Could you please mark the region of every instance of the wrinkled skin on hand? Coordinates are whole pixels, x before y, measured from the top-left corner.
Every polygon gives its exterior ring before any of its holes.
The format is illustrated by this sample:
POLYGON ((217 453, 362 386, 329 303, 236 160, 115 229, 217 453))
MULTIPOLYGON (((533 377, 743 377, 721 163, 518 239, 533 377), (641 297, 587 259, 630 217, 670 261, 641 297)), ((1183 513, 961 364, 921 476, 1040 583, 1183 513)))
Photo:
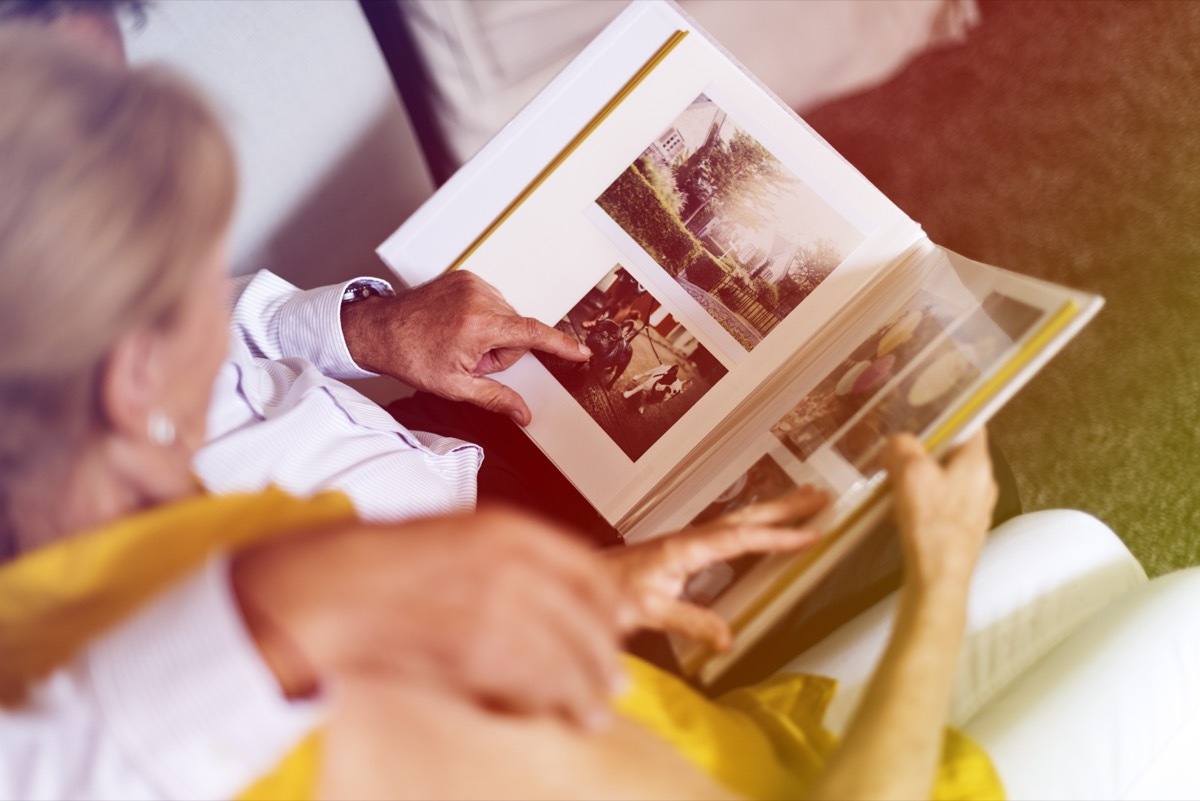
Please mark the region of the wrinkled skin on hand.
POLYGON ((620 623, 626 633, 645 628, 682 634, 697 640, 717 651, 727 650, 731 641, 731 633, 727 622, 712 610, 682 599, 684 587, 691 576, 708 566, 747 554, 800 550, 815 543, 820 537, 815 531, 795 527, 821 509, 827 501, 826 494, 807 486, 773 500, 749 506, 699 527, 604 553, 626 600, 620 623))
POLYGON ((424 390, 452 400, 467 401, 494 412, 507 415, 520 425, 527 425, 531 417, 528 406, 516 391, 488 377, 512 366, 524 354, 534 349, 574 362, 586 361, 592 353, 575 339, 535 319, 519 315, 490 284, 467 270, 448 273, 393 297, 368 299, 342 306, 342 326, 346 344, 354 361, 365 370, 391 376, 417 389, 424 390))

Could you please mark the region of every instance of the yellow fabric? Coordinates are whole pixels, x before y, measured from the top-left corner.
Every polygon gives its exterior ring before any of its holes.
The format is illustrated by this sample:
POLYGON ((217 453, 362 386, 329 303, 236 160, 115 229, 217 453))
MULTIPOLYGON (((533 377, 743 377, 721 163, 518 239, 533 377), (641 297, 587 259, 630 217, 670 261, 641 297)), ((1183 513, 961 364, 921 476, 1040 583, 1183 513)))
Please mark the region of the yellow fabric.
MULTIPOLYGON (((353 519, 354 512, 346 497, 331 493, 303 502, 274 489, 258 495, 197 498, 128 518, 104 528, 70 538, 0 566, 0 704, 18 704, 30 685, 73 657, 81 647, 215 555, 277 536, 353 519)), ((711 701, 676 678, 638 660, 627 659, 634 687, 619 703, 619 711, 665 738, 686 758, 734 792, 752 799, 801 797, 837 742, 819 723, 837 685, 829 678, 784 675, 711 701)), ((1001 785, 986 755, 965 737, 948 731, 934 799, 1002 798, 1001 785)), ((271 772, 238 796, 246 801, 313 798, 321 759, 320 736, 316 733, 303 741, 271 772)))
POLYGON ((28 686, 71 658, 86 643, 198 567, 214 553, 236 550, 250 543, 354 518, 353 505, 341 494, 327 493, 305 502, 273 489, 260 494, 217 497, 202 496, 132 516, 92 532, 83 533, 31 552, 0 567, 0 705, 13 705, 22 699, 28 686))
MULTIPOLYGON (((837 688, 834 680, 815 676, 781 675, 711 700, 679 679, 631 657, 625 662, 632 679, 632 689, 618 703, 619 711, 667 740, 688 760, 736 794, 752 799, 790 799, 803 798, 838 741, 820 723, 837 688)), ((1003 786, 986 754, 963 734, 947 728, 933 799, 1003 799, 1003 786)))
POLYGON ((304 740, 268 775, 263 777, 238 796, 237 801, 275 801, 280 798, 289 801, 313 801, 318 784, 322 753, 320 732, 311 735, 304 740))

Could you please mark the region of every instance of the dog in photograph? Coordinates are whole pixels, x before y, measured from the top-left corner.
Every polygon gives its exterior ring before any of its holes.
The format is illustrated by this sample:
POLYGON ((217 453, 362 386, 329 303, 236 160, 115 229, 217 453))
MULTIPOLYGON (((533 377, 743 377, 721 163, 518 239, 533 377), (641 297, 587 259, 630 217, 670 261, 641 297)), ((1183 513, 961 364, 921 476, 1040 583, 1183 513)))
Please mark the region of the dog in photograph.
POLYGON ((638 413, 643 415, 648 405, 663 403, 683 392, 691 385, 691 380, 686 380, 679 377, 679 364, 661 365, 634 377, 634 381, 643 380, 622 394, 626 400, 639 395, 638 413))
POLYGON ((596 322, 586 338, 585 343, 593 353, 587 364, 590 373, 607 388, 611 388, 621 376, 629 365, 633 354, 632 341, 640 329, 636 320, 628 320, 621 324, 606 318, 596 322), (605 373, 611 373, 606 382, 605 373))

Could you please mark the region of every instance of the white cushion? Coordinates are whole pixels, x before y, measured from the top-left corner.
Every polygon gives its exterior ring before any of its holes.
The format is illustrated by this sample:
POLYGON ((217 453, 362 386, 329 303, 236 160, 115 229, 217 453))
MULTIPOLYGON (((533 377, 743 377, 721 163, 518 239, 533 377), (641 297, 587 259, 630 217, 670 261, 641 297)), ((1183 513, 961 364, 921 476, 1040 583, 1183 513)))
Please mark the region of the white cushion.
MULTIPOLYGON (((1144 571, 1117 536, 1099 520, 1080 511, 1054 510, 1021 515, 996 528, 986 543, 971 587, 966 635, 948 722, 960 726, 996 694, 1108 604, 1146 581, 1144 571)), ((788 665, 785 670, 831 676, 839 680, 838 690, 824 722, 835 734, 843 732, 869 681, 890 636, 898 598, 893 594, 839 629, 788 665)))
MULTIPOLYGON (((792 108, 800 108, 883 81, 923 49, 941 42, 961 39, 978 18, 975 0, 807 0, 798 3, 779 0, 682 0, 681 7, 792 108)), ((588 0, 413 0, 401 4, 433 84, 428 88, 450 151, 462 164, 521 108, 624 7, 623 3, 588 0)))
POLYGON ((991 702, 964 729, 989 752, 1012 799, 1200 798, 1200 663, 1200 567, 1154 579, 1105 609, 991 702))

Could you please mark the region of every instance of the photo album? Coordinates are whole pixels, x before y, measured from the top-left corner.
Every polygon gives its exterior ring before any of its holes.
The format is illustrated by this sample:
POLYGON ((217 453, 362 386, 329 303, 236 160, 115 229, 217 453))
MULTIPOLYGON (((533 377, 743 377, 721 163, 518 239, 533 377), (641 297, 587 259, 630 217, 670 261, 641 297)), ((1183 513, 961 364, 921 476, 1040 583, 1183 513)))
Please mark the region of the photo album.
POLYGON ((881 449, 891 433, 912 432, 939 455, 982 425, 1100 309, 1101 298, 965 259, 932 243, 921 229, 672 4, 661 0, 636 0, 378 250, 404 284, 416 285, 454 268, 471 270, 496 287, 519 313, 542 320, 586 344, 593 354, 583 365, 532 353, 497 378, 524 396, 534 417, 527 434, 629 543, 701 523, 807 483, 826 490, 832 501, 812 524, 826 534, 818 546, 800 554, 747 558, 708 569, 687 585, 691 599, 710 605, 731 621, 735 645, 723 655, 681 644, 680 661, 700 682, 714 682, 884 518, 890 502, 881 449))

